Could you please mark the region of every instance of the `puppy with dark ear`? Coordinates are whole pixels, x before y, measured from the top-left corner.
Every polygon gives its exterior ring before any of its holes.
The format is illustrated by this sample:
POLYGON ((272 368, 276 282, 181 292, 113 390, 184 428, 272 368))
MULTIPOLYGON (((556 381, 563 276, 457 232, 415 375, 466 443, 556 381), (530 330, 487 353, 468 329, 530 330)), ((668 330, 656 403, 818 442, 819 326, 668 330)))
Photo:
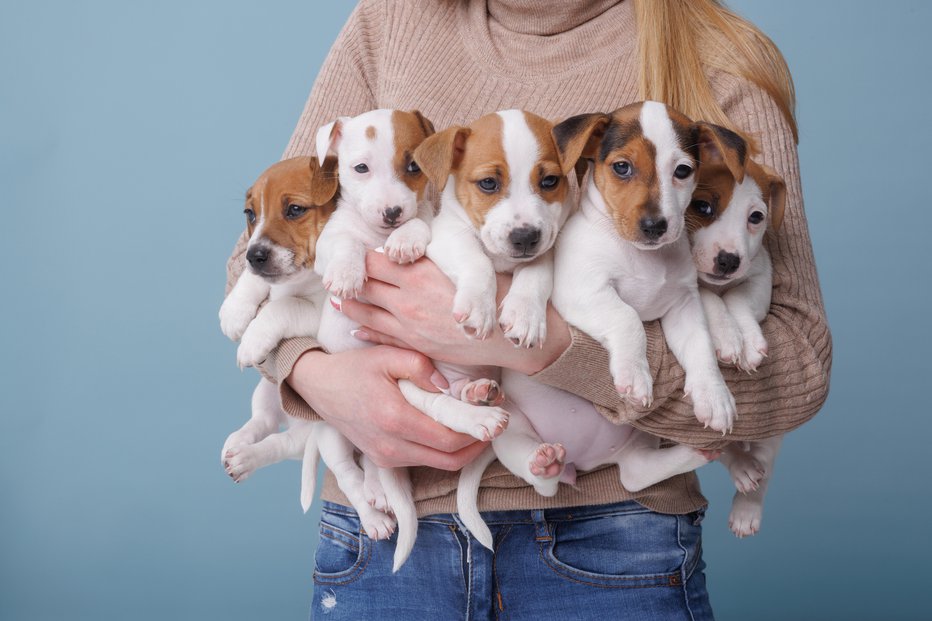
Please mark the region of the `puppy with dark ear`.
POLYGON ((784 180, 771 168, 761 164, 761 168, 768 179, 766 196, 766 200, 768 204, 770 217, 770 230, 774 232, 778 231, 782 223, 784 212, 786 196, 786 186, 784 180))
POLYGON ((415 149, 414 159, 427 177, 440 192, 445 188, 449 175, 459 168, 465 149, 465 142, 471 132, 470 128, 459 126, 453 126, 429 136, 415 149))
POLYGON ((578 182, 582 180, 587 168, 587 160, 594 159, 605 130, 611 119, 610 115, 602 113, 589 113, 571 117, 555 125, 552 131, 552 136, 557 147, 563 174, 568 176, 570 171, 575 169, 578 182))
POLYGON ((726 167, 738 183, 743 182, 748 149, 747 141, 739 134, 724 127, 704 122, 698 122, 695 126, 695 140, 698 145, 700 165, 722 164, 726 167))

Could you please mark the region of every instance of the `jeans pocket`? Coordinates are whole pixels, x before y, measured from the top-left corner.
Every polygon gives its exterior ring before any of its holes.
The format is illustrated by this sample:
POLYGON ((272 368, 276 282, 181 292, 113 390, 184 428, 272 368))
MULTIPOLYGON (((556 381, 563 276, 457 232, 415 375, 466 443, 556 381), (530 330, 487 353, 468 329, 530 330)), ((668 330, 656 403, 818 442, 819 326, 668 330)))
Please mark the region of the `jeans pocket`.
POLYGON ((359 519, 351 510, 333 510, 326 507, 322 510, 319 531, 320 538, 315 556, 314 582, 318 584, 345 584, 353 581, 360 577, 365 569, 371 552, 367 537, 362 535, 359 519))
POLYGON ((544 561, 551 569, 568 580, 604 587, 629 588, 641 588, 651 586, 681 586, 683 581, 683 568, 688 555, 680 541, 680 529, 686 521, 683 516, 659 514, 646 510, 549 522, 550 540, 541 541, 541 554, 544 561))

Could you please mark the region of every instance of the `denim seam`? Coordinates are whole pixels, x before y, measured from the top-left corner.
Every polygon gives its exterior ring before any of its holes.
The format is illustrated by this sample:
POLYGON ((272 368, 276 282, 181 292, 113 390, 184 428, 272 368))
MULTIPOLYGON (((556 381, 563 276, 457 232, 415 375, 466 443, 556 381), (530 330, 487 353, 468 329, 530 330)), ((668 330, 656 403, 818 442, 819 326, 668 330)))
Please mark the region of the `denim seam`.
POLYGON ((358 580, 365 570, 371 558, 371 546, 367 545, 361 541, 361 546, 356 563, 350 568, 345 571, 334 574, 329 574, 320 572, 315 569, 313 576, 314 581, 319 584, 335 585, 340 586, 350 584, 358 580), (334 576, 334 578, 327 578, 327 576, 334 576), (346 580, 339 580, 344 577, 345 575, 346 580))
POLYGON ((360 546, 357 544, 356 546, 352 546, 345 541, 331 534, 325 532, 322 528, 318 535, 325 537, 329 539, 352 553, 359 554, 360 546))
POLYGON ((601 588, 650 588, 679 586, 671 583, 671 579, 678 577, 678 573, 629 576, 617 576, 581 571, 561 562, 552 555, 553 541, 551 541, 546 553, 543 543, 538 544, 540 558, 548 568, 559 576, 575 582, 601 588), (661 578, 667 581, 663 584, 650 584, 636 585, 624 584, 624 581, 637 581, 660 580, 661 578), (595 580, 601 580, 611 583, 616 581, 620 584, 598 584, 595 580))
POLYGON ((501 598, 501 592, 500 585, 496 571, 497 567, 495 550, 499 549, 508 535, 511 531, 513 525, 507 524, 501 528, 499 534, 498 541, 493 545, 492 560, 492 572, 495 585, 495 589, 497 596, 493 602, 493 608, 496 620, 500 620, 503 607, 499 608, 498 603, 498 598, 501 598))

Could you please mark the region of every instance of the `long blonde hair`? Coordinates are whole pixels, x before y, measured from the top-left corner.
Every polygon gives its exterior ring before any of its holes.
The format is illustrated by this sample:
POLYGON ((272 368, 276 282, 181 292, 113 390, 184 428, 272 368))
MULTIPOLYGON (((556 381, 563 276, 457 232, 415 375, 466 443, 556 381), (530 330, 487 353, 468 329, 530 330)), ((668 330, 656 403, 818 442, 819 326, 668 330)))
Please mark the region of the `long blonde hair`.
POLYGON ((792 129, 794 140, 799 141, 795 115, 795 91, 786 62, 774 43, 754 25, 727 9, 720 0, 634 0, 638 29, 638 51, 640 64, 639 93, 641 98, 665 102, 694 119, 701 119, 736 129, 714 97, 706 75, 707 70, 720 70, 749 80, 769 94, 776 103, 792 129))

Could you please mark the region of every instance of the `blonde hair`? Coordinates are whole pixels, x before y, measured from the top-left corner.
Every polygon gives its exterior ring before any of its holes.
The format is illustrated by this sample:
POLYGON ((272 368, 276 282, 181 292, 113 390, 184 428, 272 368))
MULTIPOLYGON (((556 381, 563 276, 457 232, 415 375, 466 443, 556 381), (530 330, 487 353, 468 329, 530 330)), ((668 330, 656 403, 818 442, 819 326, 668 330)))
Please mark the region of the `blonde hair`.
POLYGON ((667 103, 692 118, 704 120, 735 129, 714 96, 706 74, 710 70, 719 70, 750 80, 771 96, 792 129, 794 140, 799 141, 795 115, 795 91, 786 62, 775 44, 754 25, 727 9, 720 0, 635 0, 638 31, 638 50, 640 66, 639 93, 641 99, 649 99, 667 103))

